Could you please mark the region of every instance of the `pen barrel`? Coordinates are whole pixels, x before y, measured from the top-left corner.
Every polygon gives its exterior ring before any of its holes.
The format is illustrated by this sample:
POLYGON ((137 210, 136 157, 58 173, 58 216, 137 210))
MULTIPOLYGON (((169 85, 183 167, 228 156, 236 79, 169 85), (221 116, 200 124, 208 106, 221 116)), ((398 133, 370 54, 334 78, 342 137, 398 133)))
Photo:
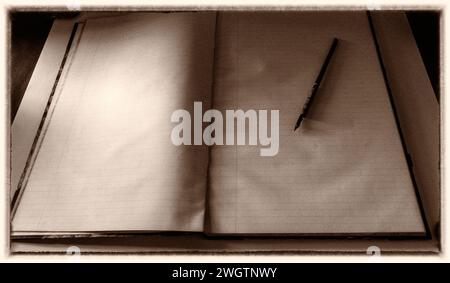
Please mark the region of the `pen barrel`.
POLYGON ((310 94, 306 99, 306 100, 303 106, 302 113, 303 116, 306 116, 308 112, 314 96, 318 88, 318 84, 316 81, 313 86, 310 94))
POLYGON ((330 60, 336 48, 338 41, 337 37, 336 39, 335 37, 328 53, 326 58, 314 83, 312 87, 310 95, 307 97, 305 102, 303 106, 302 112, 298 118, 295 126, 294 131, 300 126, 303 120, 307 115, 309 111, 311 105, 317 91, 324 76, 330 60))

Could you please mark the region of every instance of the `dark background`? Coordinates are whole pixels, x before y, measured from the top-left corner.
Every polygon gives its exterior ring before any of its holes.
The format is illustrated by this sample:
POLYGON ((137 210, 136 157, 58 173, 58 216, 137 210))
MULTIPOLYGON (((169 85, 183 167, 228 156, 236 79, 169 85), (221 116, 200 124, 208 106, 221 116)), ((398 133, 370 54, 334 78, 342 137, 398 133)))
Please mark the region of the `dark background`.
MULTIPOLYGON (((74 17, 78 13, 60 13, 38 12, 14 12, 10 14, 11 26, 11 49, 10 64, 11 78, 10 82, 11 96, 11 124, 14 118, 25 91, 34 68, 49 32, 54 19, 57 17, 74 17)), ((436 95, 438 101, 440 96, 439 76, 440 72, 439 50, 439 28, 440 12, 430 11, 410 11, 406 13, 420 52, 436 95)))

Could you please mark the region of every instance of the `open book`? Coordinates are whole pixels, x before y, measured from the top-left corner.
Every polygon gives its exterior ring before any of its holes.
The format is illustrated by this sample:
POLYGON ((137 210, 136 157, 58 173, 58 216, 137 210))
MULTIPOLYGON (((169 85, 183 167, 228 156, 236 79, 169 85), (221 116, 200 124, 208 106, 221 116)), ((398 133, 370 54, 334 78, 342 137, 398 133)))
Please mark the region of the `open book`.
POLYGON ((124 233, 169 231, 202 232, 209 234, 281 235, 425 235, 425 226, 380 65, 367 16, 364 12, 289 12, 283 13, 263 12, 184 12, 180 13, 138 13, 87 20, 76 28, 52 99, 23 173, 13 172, 12 187, 17 190, 12 217, 12 235, 78 234, 83 233, 124 233), (170 138, 176 124, 170 120, 175 110, 183 109, 194 115, 194 102, 202 102, 202 112, 212 108, 224 113, 228 110, 279 110, 279 146, 274 156, 260 156, 261 145, 174 145, 170 138), (292 130, 334 37, 340 41, 308 118, 298 131, 292 130))

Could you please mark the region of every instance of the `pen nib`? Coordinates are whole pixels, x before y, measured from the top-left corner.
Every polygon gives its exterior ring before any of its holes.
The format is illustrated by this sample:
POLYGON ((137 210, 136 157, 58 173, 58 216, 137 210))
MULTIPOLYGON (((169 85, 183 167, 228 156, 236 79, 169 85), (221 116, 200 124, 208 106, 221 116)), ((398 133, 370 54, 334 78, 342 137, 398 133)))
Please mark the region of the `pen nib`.
POLYGON ((302 115, 300 115, 296 123, 294 130, 294 132, 300 127, 304 118, 304 117, 303 113, 302 115))

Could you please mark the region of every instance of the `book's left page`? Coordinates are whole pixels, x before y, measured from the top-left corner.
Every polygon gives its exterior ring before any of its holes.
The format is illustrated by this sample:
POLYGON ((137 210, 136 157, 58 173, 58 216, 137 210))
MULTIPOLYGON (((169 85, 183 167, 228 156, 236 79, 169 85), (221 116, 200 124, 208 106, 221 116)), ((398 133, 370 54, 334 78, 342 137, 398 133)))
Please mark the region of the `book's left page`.
POLYGON ((177 109, 193 110, 193 101, 200 101, 209 106, 212 78, 215 20, 215 13, 139 13, 116 17, 90 19, 79 27, 53 98, 30 165, 21 189, 21 196, 13 217, 12 228, 14 234, 90 232, 147 231, 203 231, 208 159, 208 149, 204 146, 181 147, 173 145, 170 137, 173 126, 170 115, 177 109))

